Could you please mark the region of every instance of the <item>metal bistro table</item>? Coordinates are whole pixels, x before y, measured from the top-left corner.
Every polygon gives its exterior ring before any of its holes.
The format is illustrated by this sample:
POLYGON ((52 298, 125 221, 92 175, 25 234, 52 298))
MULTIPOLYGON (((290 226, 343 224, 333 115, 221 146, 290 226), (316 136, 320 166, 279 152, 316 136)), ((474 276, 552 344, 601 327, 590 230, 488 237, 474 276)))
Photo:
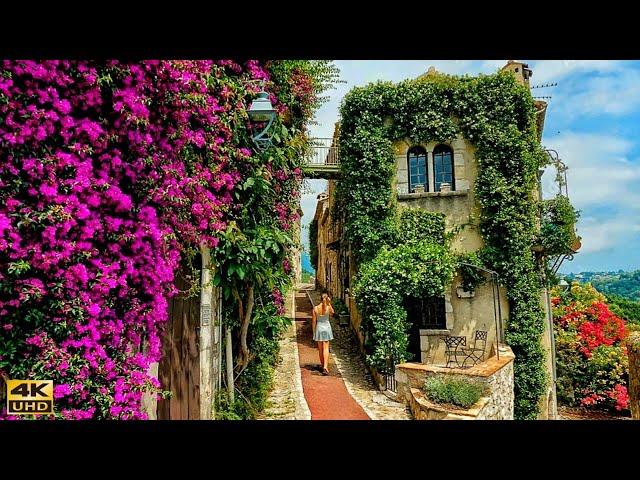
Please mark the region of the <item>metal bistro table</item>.
POLYGON ((467 340, 466 336, 442 335, 441 339, 445 344, 446 368, 469 368, 484 360, 486 348, 487 331, 478 330, 474 332, 473 341, 473 345, 467 348, 467 340))

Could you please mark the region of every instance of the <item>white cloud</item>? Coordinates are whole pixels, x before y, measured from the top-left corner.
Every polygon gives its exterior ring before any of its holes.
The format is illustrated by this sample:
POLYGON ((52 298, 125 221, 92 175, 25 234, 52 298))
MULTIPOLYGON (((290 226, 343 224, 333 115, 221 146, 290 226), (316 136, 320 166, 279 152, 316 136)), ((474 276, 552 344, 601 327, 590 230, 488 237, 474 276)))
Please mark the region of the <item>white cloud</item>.
POLYGON ((541 61, 524 62, 529 64, 533 71, 532 80, 531 78, 532 85, 553 82, 558 82, 571 75, 592 72, 609 72, 618 71, 624 68, 626 64, 622 61, 602 60, 539 60, 541 61))
POLYGON ((640 223, 636 217, 632 217, 626 216, 617 216, 610 219, 604 219, 593 217, 589 217, 581 219, 578 233, 582 238, 582 246, 580 253, 585 254, 618 248, 625 243, 626 239, 640 231, 640 223))
MULTIPOLYGON (((603 134, 584 134, 569 132, 550 140, 546 146, 557 150, 561 158, 569 168, 567 172, 569 197, 576 208, 583 212, 577 226, 577 232, 582 238, 582 246, 573 266, 566 266, 573 271, 584 269, 604 269, 615 262, 619 266, 624 264, 624 245, 635 245, 640 231, 639 211, 640 205, 640 162, 630 160, 628 156, 634 146, 632 142, 624 138, 603 134), (587 261, 584 265, 578 263, 587 261)), ((545 193, 556 193, 548 183, 542 187, 545 193)), ((632 261, 631 256, 627 256, 628 261, 632 261)))
MULTIPOLYGON (((578 210, 586 207, 603 205, 636 208, 640 208, 640 163, 630 161, 628 155, 633 147, 633 143, 623 138, 602 134, 584 134, 568 132, 545 142, 547 147, 555 149, 569 169, 567 173, 569 196, 578 210)), ((554 190, 547 184, 543 187, 546 195, 554 190)))
POLYGON ((565 91, 560 95, 554 96, 554 113, 563 117, 568 121, 587 115, 591 116, 604 115, 623 115, 636 112, 640 106, 640 72, 634 69, 628 69, 617 73, 600 76, 592 76, 571 86, 569 91, 565 91))

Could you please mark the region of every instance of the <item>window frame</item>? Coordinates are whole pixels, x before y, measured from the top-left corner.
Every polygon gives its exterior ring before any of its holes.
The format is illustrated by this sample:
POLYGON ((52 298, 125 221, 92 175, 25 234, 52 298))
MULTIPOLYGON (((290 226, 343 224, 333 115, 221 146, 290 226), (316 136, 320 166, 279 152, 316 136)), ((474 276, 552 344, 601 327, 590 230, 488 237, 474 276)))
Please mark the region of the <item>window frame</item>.
MULTIPOLYGON (((420 145, 415 145, 410 147, 407 151, 406 157, 407 165, 407 174, 408 192, 412 193, 415 186, 419 185, 423 185, 425 188, 425 193, 430 191, 429 164, 429 157, 427 149, 420 145), (416 150, 421 151, 424 157, 424 171, 425 181, 423 184, 419 184, 413 185, 412 182, 411 156, 416 150)), ((422 156, 415 152, 414 156, 418 159, 422 156)))
POLYGON ((446 298, 444 296, 433 296, 409 297, 405 299, 405 306, 408 314, 417 312, 411 310, 419 310, 421 315, 417 318, 407 318, 411 323, 417 326, 419 330, 447 330, 446 298), (436 323, 426 323, 427 319, 431 316, 431 312, 435 318, 436 323), (414 302, 414 306, 409 306, 414 302))
MULTIPOLYGON (((441 165, 444 166, 444 155, 449 152, 450 156, 451 178, 451 191, 456 191, 455 171, 454 152, 452 147, 446 144, 439 144, 434 147, 432 154, 433 169, 434 185, 434 191, 439 193, 440 189, 437 188, 438 180, 438 174, 436 166, 436 156, 440 156, 442 158, 441 165)), ((439 183, 443 183, 442 179, 439 183)), ((442 178, 442 172, 440 176, 442 178)))

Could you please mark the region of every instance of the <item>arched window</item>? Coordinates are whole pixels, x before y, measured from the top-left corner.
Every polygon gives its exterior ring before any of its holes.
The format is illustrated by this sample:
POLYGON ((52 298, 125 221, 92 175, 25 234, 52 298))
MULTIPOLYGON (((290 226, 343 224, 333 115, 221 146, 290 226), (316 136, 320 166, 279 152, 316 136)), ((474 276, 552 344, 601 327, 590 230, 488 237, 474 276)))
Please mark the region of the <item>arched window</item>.
POLYGON ((408 159, 409 181, 409 192, 413 192, 416 186, 420 185, 424 186, 424 192, 429 190, 427 163, 427 152, 423 147, 415 146, 410 148, 407 154, 408 159))
POLYGON ((441 190, 441 184, 445 182, 450 183, 451 190, 455 190, 454 166, 453 159, 453 152, 449 146, 445 145, 438 145, 434 148, 433 155, 434 166, 435 188, 436 192, 441 190))

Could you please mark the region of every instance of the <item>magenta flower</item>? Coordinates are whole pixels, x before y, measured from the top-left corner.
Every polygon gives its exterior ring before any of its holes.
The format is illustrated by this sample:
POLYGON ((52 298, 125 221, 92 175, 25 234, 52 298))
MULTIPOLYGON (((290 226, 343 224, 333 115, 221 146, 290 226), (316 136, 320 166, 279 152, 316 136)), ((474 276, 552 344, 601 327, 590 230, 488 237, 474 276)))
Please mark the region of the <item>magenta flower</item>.
MULTIPOLYGON (((0 279, 4 284, 0 296, 0 342, 13 342, 18 330, 23 337, 16 346, 29 374, 45 373, 56 383, 55 397, 61 399, 60 416, 71 419, 103 418, 143 419, 141 396, 148 387, 163 388, 147 371, 150 363, 161 359, 163 329, 167 319, 168 301, 176 292, 174 280, 186 250, 204 244, 216 249, 221 235, 238 210, 235 189, 246 180, 247 165, 258 162, 247 144, 240 144, 236 133, 245 128, 247 94, 260 87, 253 81, 244 93, 237 88, 247 80, 262 79, 280 112, 287 108, 278 98, 268 68, 258 61, 164 60, 143 62, 60 60, 0 60, 0 279), (10 263, 17 273, 7 274, 10 263), (144 354, 137 350, 144 340, 144 354)), ((280 200, 273 207, 280 229, 291 227, 295 169, 276 164, 280 200)), ((290 270, 290 264, 272 265, 275 272, 290 270)), ((282 295, 278 290, 273 301, 281 309, 282 295)), ((0 369, 11 368, 7 358, 2 359, 0 369)))

